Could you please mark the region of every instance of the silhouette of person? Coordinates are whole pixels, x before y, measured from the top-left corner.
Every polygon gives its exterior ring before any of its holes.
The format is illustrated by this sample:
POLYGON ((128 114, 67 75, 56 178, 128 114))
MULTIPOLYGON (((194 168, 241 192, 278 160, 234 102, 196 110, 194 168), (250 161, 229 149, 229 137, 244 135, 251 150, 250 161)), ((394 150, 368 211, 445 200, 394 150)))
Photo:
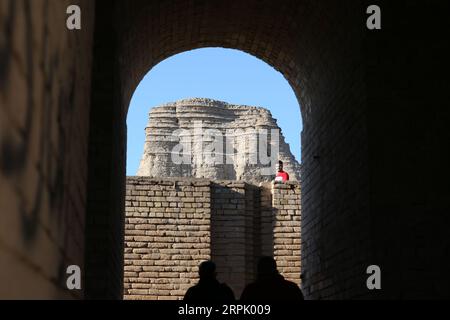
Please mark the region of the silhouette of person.
POLYGON ((251 302, 255 302, 298 301, 303 301, 304 299, 301 289, 294 283, 286 280, 278 273, 276 262, 272 257, 264 257, 259 260, 257 270, 257 280, 253 283, 249 284, 244 290, 241 296, 241 301, 251 302))
POLYGON ((198 284, 188 289, 183 300, 190 303, 197 302, 212 302, 216 303, 231 302, 235 301, 235 297, 233 292, 231 288, 227 285, 219 282, 216 278, 216 266, 214 262, 210 261, 205 261, 200 264, 199 269, 199 273, 200 279, 198 284))

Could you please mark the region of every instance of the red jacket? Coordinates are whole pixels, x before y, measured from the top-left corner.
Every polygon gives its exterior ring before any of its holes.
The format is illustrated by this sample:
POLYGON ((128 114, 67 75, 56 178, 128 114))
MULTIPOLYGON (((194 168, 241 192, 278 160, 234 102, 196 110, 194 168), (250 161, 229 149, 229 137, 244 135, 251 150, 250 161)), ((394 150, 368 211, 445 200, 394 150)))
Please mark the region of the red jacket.
POLYGON ((277 173, 276 178, 276 179, 274 180, 279 181, 281 177, 282 180, 280 181, 284 182, 289 181, 289 174, 287 172, 281 171, 277 173))

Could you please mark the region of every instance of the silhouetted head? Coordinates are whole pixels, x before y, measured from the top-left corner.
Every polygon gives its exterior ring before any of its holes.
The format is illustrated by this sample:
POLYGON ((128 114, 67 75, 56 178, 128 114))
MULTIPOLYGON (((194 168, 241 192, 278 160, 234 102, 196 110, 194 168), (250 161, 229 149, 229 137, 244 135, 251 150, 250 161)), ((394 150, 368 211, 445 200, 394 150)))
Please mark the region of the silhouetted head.
POLYGON ((284 165, 282 161, 278 161, 277 166, 276 165, 277 172, 281 172, 283 171, 283 167, 284 165))
POLYGON ((277 269, 277 265, 275 260, 271 257, 263 257, 259 260, 257 268, 258 276, 261 277, 265 277, 277 275, 279 274, 277 269))
POLYGON ((199 267, 199 275, 201 280, 215 279, 216 275, 216 266, 214 262, 210 261, 204 261, 206 262, 202 262, 199 267))

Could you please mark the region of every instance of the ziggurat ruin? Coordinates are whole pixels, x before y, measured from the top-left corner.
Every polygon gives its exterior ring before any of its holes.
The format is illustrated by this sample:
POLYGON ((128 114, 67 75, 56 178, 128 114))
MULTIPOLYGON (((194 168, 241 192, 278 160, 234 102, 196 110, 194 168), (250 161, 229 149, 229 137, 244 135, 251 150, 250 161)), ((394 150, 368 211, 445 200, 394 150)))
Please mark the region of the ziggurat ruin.
POLYGON ((259 139, 254 133, 263 130, 281 132, 268 110, 261 108, 235 105, 207 99, 188 99, 153 108, 146 131, 146 141, 138 177, 127 177, 126 203, 124 297, 131 300, 173 300, 182 299, 187 289, 198 282, 198 265, 203 261, 211 259, 217 263, 219 281, 228 283, 238 299, 245 285, 255 280, 257 259, 263 255, 275 256, 279 270, 284 277, 300 285, 301 266, 300 255, 301 238, 300 231, 301 203, 299 178, 300 166, 290 151, 281 133, 277 138, 280 144, 274 159, 283 161, 292 181, 277 186, 272 183, 275 173, 274 163, 268 166, 258 162, 252 164, 252 155, 260 150, 261 146, 270 153, 272 140, 269 133, 266 147, 258 141, 257 148, 252 147, 252 143, 259 139), (191 154, 185 159, 187 163, 173 163, 172 153, 182 141, 191 143, 191 154), (224 153, 213 150, 215 161, 209 162, 205 150, 219 137, 224 137, 224 153), (227 155, 232 161, 227 162, 227 155))
POLYGON ((150 112, 149 122, 146 131, 146 139, 145 148, 137 176, 164 177, 190 177, 214 179, 237 180, 256 183, 264 181, 271 181, 275 172, 274 162, 281 159, 284 163, 285 170, 290 173, 291 180, 299 181, 300 166, 292 154, 275 120, 268 109, 263 108, 239 105, 234 105, 219 101, 195 98, 183 100, 154 108, 150 112), (172 158, 173 152, 180 143, 186 146, 183 151, 187 153, 187 161, 181 165, 175 164, 172 158), (270 153, 276 142, 278 149, 270 166, 270 153), (208 153, 209 146, 214 142, 218 143, 216 148, 208 153), (272 133, 279 134, 279 138, 271 135, 272 133), (190 150, 186 150, 188 143, 190 150))

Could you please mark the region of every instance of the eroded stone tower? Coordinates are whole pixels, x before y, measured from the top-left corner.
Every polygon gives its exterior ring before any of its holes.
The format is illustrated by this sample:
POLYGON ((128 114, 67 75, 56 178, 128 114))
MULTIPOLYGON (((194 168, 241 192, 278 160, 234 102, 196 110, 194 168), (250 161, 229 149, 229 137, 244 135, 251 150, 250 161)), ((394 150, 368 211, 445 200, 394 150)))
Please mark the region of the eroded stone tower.
POLYGON ((299 181, 300 165, 293 156, 276 121, 267 109, 256 107, 230 104, 215 100, 195 98, 183 100, 153 108, 149 115, 149 121, 146 131, 146 139, 144 151, 137 175, 153 177, 184 177, 205 178, 215 180, 238 180, 254 183, 272 180, 275 173, 275 161, 280 160, 284 161, 285 169, 290 175, 292 181, 299 181))

